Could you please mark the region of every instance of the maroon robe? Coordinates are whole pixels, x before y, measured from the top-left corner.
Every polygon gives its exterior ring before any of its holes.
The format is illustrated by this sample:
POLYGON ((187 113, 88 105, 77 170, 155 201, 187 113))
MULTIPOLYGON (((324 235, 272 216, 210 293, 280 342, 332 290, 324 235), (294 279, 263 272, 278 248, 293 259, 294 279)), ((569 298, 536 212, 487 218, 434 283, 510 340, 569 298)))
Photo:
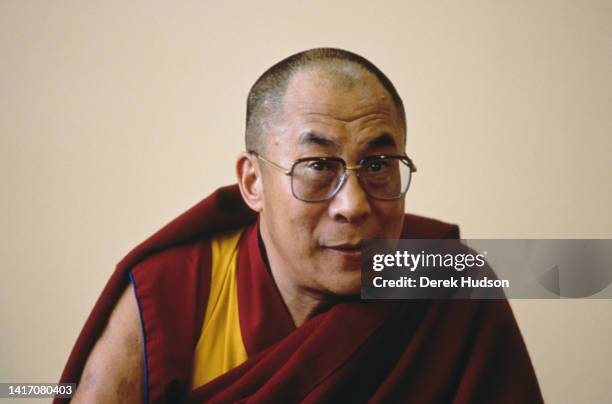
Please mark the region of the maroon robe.
MULTIPOLYGON (((506 300, 419 300, 361 301, 357 298, 343 300, 296 328, 263 261, 254 213, 245 206, 235 185, 220 189, 166 226, 132 251, 120 262, 89 317, 72 351, 60 382, 78 382, 88 355, 102 331, 115 304, 131 278, 135 286, 145 337, 145 374, 147 399, 155 403, 184 401, 197 402, 367 402, 527 402, 541 402, 542 398, 531 363, 517 325, 506 300), (220 232, 249 225, 240 244, 237 269, 240 325, 249 360, 192 392, 189 388, 195 348, 201 328, 210 286, 210 247, 208 238, 220 232)), ((458 226, 407 214, 401 238, 458 238, 458 226)))

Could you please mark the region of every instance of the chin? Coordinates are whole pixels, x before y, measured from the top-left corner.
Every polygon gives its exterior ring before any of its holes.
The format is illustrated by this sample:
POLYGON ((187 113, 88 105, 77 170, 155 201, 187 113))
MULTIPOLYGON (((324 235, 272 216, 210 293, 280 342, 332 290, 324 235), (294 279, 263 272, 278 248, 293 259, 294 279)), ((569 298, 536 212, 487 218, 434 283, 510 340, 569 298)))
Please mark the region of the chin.
POLYGON ((336 279, 327 281, 326 290, 330 293, 334 295, 341 296, 348 296, 359 295, 361 291, 361 274, 358 270, 355 274, 355 272, 351 271, 353 273, 344 273, 336 279))

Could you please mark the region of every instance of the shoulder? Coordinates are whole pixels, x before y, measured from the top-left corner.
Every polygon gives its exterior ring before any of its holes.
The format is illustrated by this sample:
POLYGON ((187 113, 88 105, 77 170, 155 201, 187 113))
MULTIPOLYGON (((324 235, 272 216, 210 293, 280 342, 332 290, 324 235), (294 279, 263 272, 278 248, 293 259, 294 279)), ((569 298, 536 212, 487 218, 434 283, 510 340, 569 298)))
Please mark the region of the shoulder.
POLYGON ((412 214, 405 214, 404 223, 402 231, 402 238, 460 238, 459 225, 444 222, 439 220, 412 214))
POLYGON ((185 277, 190 278, 196 276, 203 271, 206 271, 210 261, 210 238, 204 238, 163 249, 159 251, 153 252, 134 266, 130 272, 133 281, 137 280, 139 284, 146 280, 147 283, 164 284, 170 282, 170 286, 185 277))
POLYGON ((190 265, 205 257, 210 244, 210 238, 202 238, 193 241, 176 245, 157 251, 153 251, 146 257, 139 262, 133 267, 133 271, 148 271, 163 268, 190 265))
POLYGON ((152 253, 134 266, 131 271, 134 278, 143 276, 160 281, 175 279, 177 277, 192 276, 198 273, 209 271, 212 257, 216 253, 223 253, 229 249, 236 247, 244 228, 240 228, 229 232, 221 232, 212 236, 177 245, 158 251, 152 253))
POLYGON ((172 335, 175 331, 182 330, 185 335, 184 327, 190 329, 193 325, 192 319, 197 317, 197 313, 202 311, 207 300, 210 286, 211 274, 210 266, 211 256, 210 239, 206 238, 167 248, 151 254, 134 266, 129 273, 129 277, 135 292, 145 336, 149 339, 163 340, 166 334, 172 335))
POLYGON ((224 232, 171 247, 152 253, 133 267, 129 274, 131 282, 135 290, 144 322, 156 321, 163 318, 169 323, 182 322, 184 316, 198 318, 205 308, 211 288, 213 273, 214 259, 228 251, 225 247, 228 239, 234 240, 233 233, 240 234, 241 230, 229 234, 224 232))

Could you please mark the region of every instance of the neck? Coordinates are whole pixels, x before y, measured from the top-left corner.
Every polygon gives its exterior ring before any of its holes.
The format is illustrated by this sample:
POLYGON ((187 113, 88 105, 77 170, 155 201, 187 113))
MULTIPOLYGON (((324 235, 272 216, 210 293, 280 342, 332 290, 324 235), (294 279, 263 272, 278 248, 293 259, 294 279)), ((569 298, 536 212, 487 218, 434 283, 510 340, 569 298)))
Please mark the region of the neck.
POLYGON ((322 295, 298 288, 292 285, 284 279, 281 271, 274 271, 275 266, 271 266, 271 271, 280 293, 286 305, 296 327, 300 326, 310 318, 327 306, 330 302, 322 295))

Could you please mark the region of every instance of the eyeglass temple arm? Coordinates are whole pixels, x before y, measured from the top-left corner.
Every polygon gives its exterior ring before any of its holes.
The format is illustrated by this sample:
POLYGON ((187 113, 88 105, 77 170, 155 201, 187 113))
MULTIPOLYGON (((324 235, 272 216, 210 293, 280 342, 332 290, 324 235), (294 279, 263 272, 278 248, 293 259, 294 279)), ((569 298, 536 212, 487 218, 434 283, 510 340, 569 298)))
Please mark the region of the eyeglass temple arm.
POLYGON ((417 172, 417 168, 416 166, 411 159, 407 156, 406 157, 407 161, 408 159, 410 170, 411 168, 411 172, 417 172))
POLYGON ((280 171, 284 174, 286 175, 290 175, 291 174, 291 170, 281 166, 269 160, 268 160, 254 151, 250 151, 250 155, 251 154, 255 156, 259 159, 270 165, 280 171))

